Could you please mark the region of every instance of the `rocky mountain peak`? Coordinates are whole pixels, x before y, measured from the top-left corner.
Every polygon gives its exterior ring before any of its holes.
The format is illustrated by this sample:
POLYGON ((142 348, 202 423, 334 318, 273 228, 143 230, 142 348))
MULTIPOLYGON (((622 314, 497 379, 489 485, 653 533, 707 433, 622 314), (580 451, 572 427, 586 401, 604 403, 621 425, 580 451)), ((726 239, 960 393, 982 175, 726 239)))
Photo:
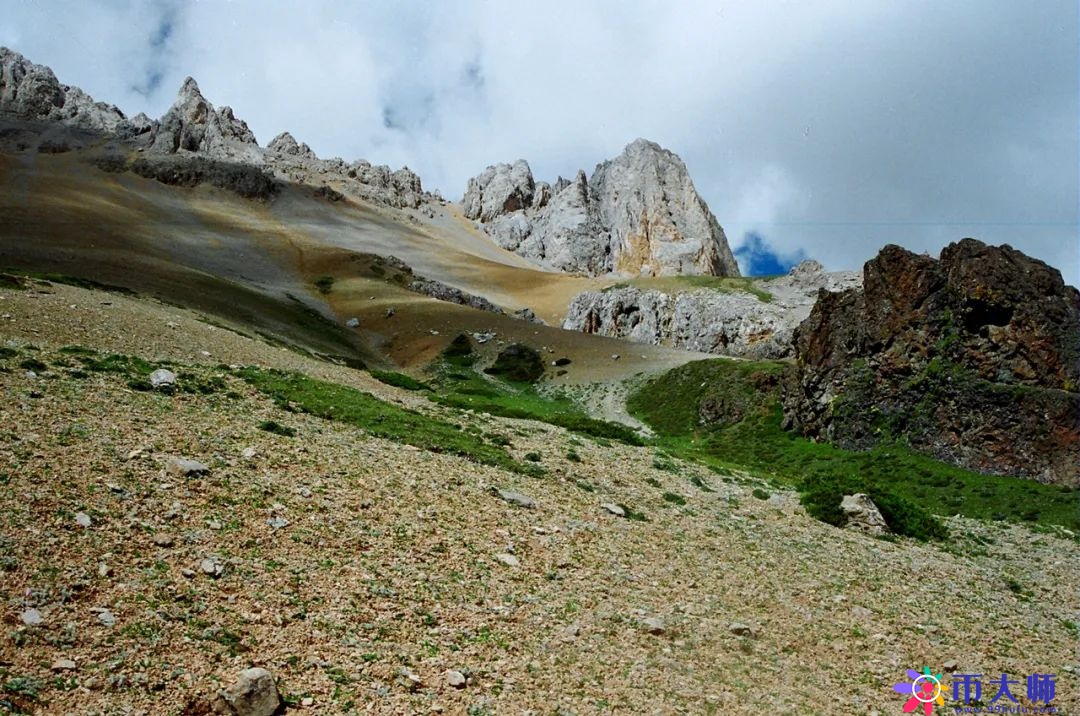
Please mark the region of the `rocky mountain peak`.
POLYGON ((552 185, 535 182, 527 161, 493 165, 469 181, 462 203, 465 216, 482 221, 485 230, 498 244, 550 269, 590 274, 669 275, 697 274, 738 275, 738 269, 721 227, 698 194, 680 157, 653 142, 639 138, 628 144, 618 157, 598 164, 590 178, 580 169, 572 182, 561 177, 552 185))
POLYGON ((938 259, 889 245, 863 266, 863 288, 822 294, 795 334, 796 368, 784 396, 786 424, 808 435, 826 438, 844 447, 863 449, 889 439, 900 439, 934 457, 985 472, 1030 476, 1046 481, 1080 485, 1080 308, 1080 292, 1064 283, 1059 271, 1008 246, 989 246, 971 238, 946 246, 938 259))

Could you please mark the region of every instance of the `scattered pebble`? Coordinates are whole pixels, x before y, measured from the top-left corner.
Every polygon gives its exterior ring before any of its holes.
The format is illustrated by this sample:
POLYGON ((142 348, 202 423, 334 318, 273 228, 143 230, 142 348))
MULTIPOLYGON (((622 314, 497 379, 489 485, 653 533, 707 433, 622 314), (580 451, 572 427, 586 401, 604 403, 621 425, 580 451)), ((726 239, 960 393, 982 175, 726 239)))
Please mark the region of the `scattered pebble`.
POLYGON ((151 373, 149 377, 149 382, 154 389, 163 390, 174 388, 177 381, 177 375, 168 369, 160 368, 151 373))
POLYGON ((43 617, 39 610, 30 607, 21 614, 21 621, 28 626, 36 626, 41 625, 44 621, 43 617))
POLYGON ((625 510, 617 504, 611 503, 602 503, 600 507, 611 514, 620 517, 625 517, 626 515, 625 510))
POLYGON ((219 577, 223 573, 224 569, 218 559, 214 558, 206 558, 200 561, 199 566, 200 569, 203 573, 215 578, 219 577))
POLYGON ((76 663, 72 660, 68 659, 56 659, 51 666, 52 671, 66 671, 75 670, 77 667, 76 663))
POLYGON ((96 608, 91 610, 96 612, 99 623, 106 627, 113 627, 116 623, 116 617, 110 610, 102 608, 96 608))
POLYGON ((665 621, 662 617, 649 617, 641 620, 641 625, 647 633, 655 635, 660 635, 665 633, 667 628, 665 621))
POLYGON ((497 489, 496 494, 502 499, 507 502, 524 508, 531 509, 536 507, 536 503, 534 499, 524 494, 519 492, 497 489))
POLYGON ((205 475, 210 472, 210 468, 198 461, 186 458, 178 457, 171 457, 168 461, 166 469, 171 474, 186 477, 205 475))
POLYGON ((152 536, 152 541, 156 546, 164 548, 170 548, 174 546, 174 538, 170 535, 166 533, 157 533, 152 536))
POLYGON ((511 567, 517 567, 520 563, 517 557, 508 553, 500 553, 495 556, 495 559, 505 565, 511 567))
POLYGON ((268 519, 267 523, 271 528, 276 529, 282 529, 290 524, 289 520, 285 518, 276 516, 268 519))
POLYGON ((92 525, 92 520, 90 516, 83 512, 78 512, 75 516, 75 520, 78 525, 84 528, 88 528, 92 525))
POLYGON ((729 632, 738 636, 747 636, 751 637, 754 636, 754 629, 749 625, 739 622, 734 622, 729 625, 729 632))
POLYGON ((467 678, 461 671, 455 670, 450 670, 446 672, 446 680, 448 685, 454 688, 460 689, 465 688, 467 682, 467 678))

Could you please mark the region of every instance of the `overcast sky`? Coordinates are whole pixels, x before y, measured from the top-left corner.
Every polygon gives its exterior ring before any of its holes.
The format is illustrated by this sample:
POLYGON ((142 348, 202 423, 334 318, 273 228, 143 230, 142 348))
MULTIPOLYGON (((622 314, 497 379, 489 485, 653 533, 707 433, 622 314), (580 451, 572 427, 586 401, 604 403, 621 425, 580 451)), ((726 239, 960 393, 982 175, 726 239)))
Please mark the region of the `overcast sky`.
POLYGON ((964 235, 1013 245, 1060 268, 1073 285, 1080 283, 1078 228, 1078 13, 1076 0, 880 0, 543 2, 323 2, 124 0, 6 0, 0 19, 0 43, 54 69, 60 79, 126 111, 161 116, 186 76, 193 75, 212 104, 232 106, 263 144, 286 129, 321 155, 409 166, 448 198, 460 198, 468 178, 492 163, 527 158, 538 180, 589 170, 640 135, 678 152, 735 248, 758 236, 783 260, 810 255, 832 269, 857 268, 886 242, 933 252, 964 235))

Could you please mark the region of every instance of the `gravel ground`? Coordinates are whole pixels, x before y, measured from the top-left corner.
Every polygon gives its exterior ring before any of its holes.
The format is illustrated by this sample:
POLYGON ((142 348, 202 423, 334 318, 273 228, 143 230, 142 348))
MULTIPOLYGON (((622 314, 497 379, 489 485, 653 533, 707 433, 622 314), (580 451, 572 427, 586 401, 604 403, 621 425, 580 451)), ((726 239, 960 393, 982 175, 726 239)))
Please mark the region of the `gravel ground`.
MULTIPOLYGON (((537 451, 547 474, 531 478, 373 438, 358 428, 284 411, 235 377, 211 395, 141 393, 108 373, 74 378, 55 368, 35 375, 13 365, 0 376, 0 583, 4 628, 0 643, 0 698, 31 712, 54 714, 200 713, 206 699, 248 665, 269 668, 293 708, 314 713, 449 714, 900 713, 903 699, 891 690, 907 669, 956 661, 959 669, 1021 678, 1032 672, 1056 673, 1059 713, 1075 712, 1080 548, 1071 535, 950 518, 953 539, 945 546, 886 541, 825 526, 805 516, 792 493, 764 488, 744 474, 722 476, 676 460, 676 472, 654 468, 653 449, 602 445, 543 424, 461 414, 456 421, 508 436, 516 459, 537 451), (203 462, 210 474, 183 478, 165 469, 175 455, 203 462), (492 495, 492 487, 523 492, 537 501, 531 510, 492 495), (600 507, 607 502, 626 504, 648 521, 620 518, 600 507), (264 419, 292 427, 295 438, 258 429, 264 419), (465 685, 451 686, 449 669, 466 675, 465 685)), ((207 324, 182 309, 57 285, 49 294, 0 291, 0 345, 41 347, 38 358, 53 367, 64 360, 57 347, 74 344, 203 366, 253 363, 299 370, 433 411, 424 400, 373 381, 366 374, 321 363, 207 324)))

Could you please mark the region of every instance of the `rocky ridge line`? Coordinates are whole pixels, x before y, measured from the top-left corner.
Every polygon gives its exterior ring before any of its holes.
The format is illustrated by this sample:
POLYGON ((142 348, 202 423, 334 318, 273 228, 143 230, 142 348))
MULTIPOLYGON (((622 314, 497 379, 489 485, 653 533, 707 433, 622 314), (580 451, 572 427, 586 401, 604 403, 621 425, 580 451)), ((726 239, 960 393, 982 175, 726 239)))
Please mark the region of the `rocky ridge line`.
MULTIPOLYGON (((317 186, 332 182, 348 195, 397 208, 416 208, 438 196, 424 192, 419 177, 406 167, 396 171, 361 160, 349 163, 339 158, 319 159, 307 145, 298 143, 287 131, 274 138, 265 149, 260 147, 251 129, 228 107, 215 108, 202 94, 195 80, 189 77, 183 83, 174 103, 158 121, 141 114, 129 119, 115 106, 96 101, 80 88, 61 84, 50 68, 32 63, 19 53, 0 46, 0 118, 7 117, 23 122, 49 124, 11 132, 16 150, 35 148, 42 152, 60 152, 90 147, 104 137, 120 143, 112 147, 114 156, 125 147, 141 152, 145 161, 164 164, 164 168, 144 167, 142 175, 167 178, 178 173, 194 176, 208 171, 187 172, 163 157, 199 157, 212 163, 225 162, 260 168, 276 179, 317 186)), ((217 176, 234 173, 216 166, 212 170, 217 176)), ((117 171, 127 166, 114 157, 112 161, 117 171)))

